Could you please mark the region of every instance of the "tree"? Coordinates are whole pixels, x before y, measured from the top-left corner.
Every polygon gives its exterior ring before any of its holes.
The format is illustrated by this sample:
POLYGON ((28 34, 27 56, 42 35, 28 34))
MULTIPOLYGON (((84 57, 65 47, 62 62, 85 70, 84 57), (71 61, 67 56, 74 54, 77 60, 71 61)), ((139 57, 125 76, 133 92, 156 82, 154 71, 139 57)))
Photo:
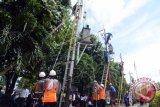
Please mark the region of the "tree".
POLYGON ((58 47, 57 44, 59 44, 64 35, 59 35, 63 28, 64 30, 65 28, 65 24, 60 24, 62 23, 64 18, 67 17, 69 5, 69 3, 64 5, 64 1, 55 1, 57 2, 52 1, 30 0, 9 0, 5 1, 0 2, 0 38, 0 57, 1 59, 0 64, 0 68, 1 72, 4 72, 6 77, 6 94, 11 94, 15 85, 16 80, 20 76, 24 76, 28 78, 35 78, 39 71, 43 70, 46 71, 47 69, 47 62, 53 63, 54 59, 50 60, 51 56, 55 55, 54 49, 58 47), (61 29, 55 30, 54 29, 60 25, 61 29))

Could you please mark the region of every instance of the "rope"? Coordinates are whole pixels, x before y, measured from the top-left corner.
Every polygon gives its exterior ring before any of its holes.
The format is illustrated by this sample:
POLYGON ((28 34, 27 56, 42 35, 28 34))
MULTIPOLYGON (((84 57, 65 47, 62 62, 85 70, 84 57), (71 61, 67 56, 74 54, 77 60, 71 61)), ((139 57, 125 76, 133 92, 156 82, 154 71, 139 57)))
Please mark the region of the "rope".
POLYGON ((57 30, 63 25, 63 20, 62 23, 60 23, 57 27, 52 30, 51 34, 52 34, 57 30))
POLYGON ((53 70, 55 66, 56 65, 58 58, 61 53, 62 47, 63 49, 64 42, 67 36, 67 33, 64 38, 61 46, 57 56, 53 66, 53 70))
MULTIPOLYGON (((66 39, 69 29, 68 31, 69 27, 67 30, 67 33, 66 33, 62 43, 59 51, 55 61, 53 66, 53 70, 55 66, 61 53, 61 51, 63 47, 64 43, 68 43, 64 41, 66 40, 66 39)), ((62 24, 62 23, 61 22, 61 24, 62 24)))
MULTIPOLYGON (((72 37, 68 40, 66 42, 66 39, 69 29, 68 27, 67 32, 65 35, 65 36, 62 43, 59 51, 53 66, 52 69, 54 69, 59 57, 61 53, 61 51, 63 47, 63 45, 69 41, 70 43, 69 42, 69 47, 71 47, 73 42, 73 37, 72 37)), ((59 25, 58 26, 58 27, 52 30, 52 33, 55 33, 53 32, 60 28, 63 24, 63 22, 59 25)), ((70 35, 73 35, 74 31, 74 29, 72 29, 72 34, 70 35)), ((73 23, 74 23, 74 22, 73 21, 73 23)))

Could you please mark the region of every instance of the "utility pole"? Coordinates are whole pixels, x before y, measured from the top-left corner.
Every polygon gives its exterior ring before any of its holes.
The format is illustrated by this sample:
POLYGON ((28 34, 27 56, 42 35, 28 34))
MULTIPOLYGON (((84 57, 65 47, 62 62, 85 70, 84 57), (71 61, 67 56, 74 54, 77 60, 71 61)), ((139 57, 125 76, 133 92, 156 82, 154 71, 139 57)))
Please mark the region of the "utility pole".
POLYGON ((122 76, 121 77, 120 85, 119 96, 119 107, 120 107, 121 101, 121 97, 123 85, 124 77, 123 66, 123 62, 121 54, 120 53, 120 58, 121 62, 120 63, 122 68, 121 71, 120 71, 122 76))
POLYGON ((64 106, 67 107, 69 107, 71 103, 70 96, 71 98, 71 92, 72 88, 71 90, 72 81, 73 71, 75 63, 76 46, 77 42, 78 31, 79 23, 79 19, 81 18, 81 14, 82 8, 83 0, 78 0, 75 6, 74 6, 75 8, 74 13, 73 13, 75 17, 75 19, 74 19, 76 26, 75 24, 75 28, 73 32, 74 33, 73 37, 70 38, 70 45, 69 47, 67 59, 65 72, 63 82, 61 95, 59 107, 62 107, 62 101, 65 96, 64 106))

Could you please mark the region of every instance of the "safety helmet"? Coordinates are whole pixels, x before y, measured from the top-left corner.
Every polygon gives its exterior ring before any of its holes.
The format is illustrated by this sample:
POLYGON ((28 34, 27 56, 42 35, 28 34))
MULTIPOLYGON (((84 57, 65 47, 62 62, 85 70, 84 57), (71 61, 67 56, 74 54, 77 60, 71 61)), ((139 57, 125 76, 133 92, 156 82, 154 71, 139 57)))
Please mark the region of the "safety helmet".
POLYGON ((104 87, 104 84, 100 84, 101 87, 104 87))
POLYGON ((111 85, 112 85, 112 83, 108 84, 111 85))
POLYGON ((96 79, 95 81, 94 79, 94 83, 97 83, 96 79))
POLYGON ((45 77, 46 76, 45 72, 40 72, 39 75, 39 77, 45 77))
POLYGON ((56 74, 55 70, 51 70, 49 74, 49 76, 55 76, 56 74))

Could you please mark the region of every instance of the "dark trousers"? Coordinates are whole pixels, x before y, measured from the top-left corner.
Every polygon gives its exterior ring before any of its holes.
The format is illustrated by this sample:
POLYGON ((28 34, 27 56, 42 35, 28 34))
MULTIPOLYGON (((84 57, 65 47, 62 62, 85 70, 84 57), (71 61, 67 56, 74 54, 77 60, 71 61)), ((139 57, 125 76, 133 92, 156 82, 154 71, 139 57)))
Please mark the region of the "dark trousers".
POLYGON ((102 99, 98 101, 98 107, 105 107, 106 105, 106 101, 102 99))
POLYGON ((25 98, 21 98, 21 97, 17 99, 17 107, 25 107, 25 98))
POLYGON ((56 105, 56 102, 46 102, 45 104, 44 102, 44 107, 56 107, 57 103, 56 105))
POLYGON ((93 100, 93 107, 99 107, 98 104, 99 106, 99 101, 95 100, 93 100))
POLYGON ((85 101, 81 101, 80 104, 81 107, 86 107, 86 102, 85 101))
POLYGON ((129 101, 125 101, 125 107, 129 107, 129 101))

